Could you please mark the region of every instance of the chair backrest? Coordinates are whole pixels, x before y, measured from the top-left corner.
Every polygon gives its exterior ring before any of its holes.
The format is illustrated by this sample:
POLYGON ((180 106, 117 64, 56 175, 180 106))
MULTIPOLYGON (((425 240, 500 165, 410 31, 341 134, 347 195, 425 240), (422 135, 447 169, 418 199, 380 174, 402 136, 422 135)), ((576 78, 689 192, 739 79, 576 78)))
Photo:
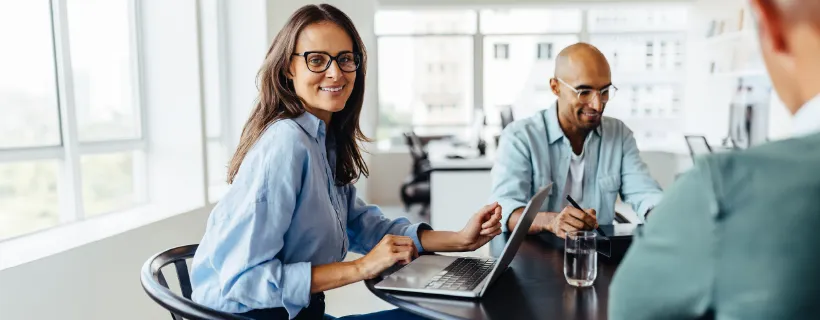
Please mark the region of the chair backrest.
POLYGON ((404 133, 405 139, 411 155, 413 162, 412 174, 415 176, 420 174, 428 169, 429 165, 428 155, 426 151, 424 150, 424 146, 420 139, 413 131, 409 131, 404 133))
POLYGON ((192 319, 245 320, 250 320, 248 318, 229 313, 218 311, 196 303, 190 299, 192 290, 186 259, 193 258, 198 245, 188 245, 167 250, 153 256, 145 262, 142 268, 140 278, 143 289, 152 299, 170 312, 173 320, 192 319), (179 296, 170 290, 161 269, 173 263, 183 296, 179 296))
POLYGON ((412 131, 404 133, 406 143, 409 149, 410 153, 414 160, 417 161, 428 158, 426 152, 420 138, 412 131))
POLYGON ((696 156, 701 155, 708 154, 713 152, 711 147, 708 142, 704 135, 698 136, 686 135, 685 138, 688 147, 693 160, 696 156))
POLYGON ((507 105, 508 106, 503 106, 500 111, 500 113, 502 129, 514 121, 514 116, 513 111, 511 106, 507 105))

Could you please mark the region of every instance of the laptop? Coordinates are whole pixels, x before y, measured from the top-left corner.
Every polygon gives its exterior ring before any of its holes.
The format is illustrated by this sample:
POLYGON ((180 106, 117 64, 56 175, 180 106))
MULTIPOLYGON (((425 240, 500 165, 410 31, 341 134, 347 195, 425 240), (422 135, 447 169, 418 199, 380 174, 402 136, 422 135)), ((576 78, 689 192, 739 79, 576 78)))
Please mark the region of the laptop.
POLYGON ((421 256, 384 279, 375 285, 376 289, 464 297, 482 297, 487 289, 506 270, 526 236, 532 223, 548 194, 553 184, 541 188, 529 202, 526 207, 523 215, 514 229, 499 259, 432 255, 425 255, 421 256))

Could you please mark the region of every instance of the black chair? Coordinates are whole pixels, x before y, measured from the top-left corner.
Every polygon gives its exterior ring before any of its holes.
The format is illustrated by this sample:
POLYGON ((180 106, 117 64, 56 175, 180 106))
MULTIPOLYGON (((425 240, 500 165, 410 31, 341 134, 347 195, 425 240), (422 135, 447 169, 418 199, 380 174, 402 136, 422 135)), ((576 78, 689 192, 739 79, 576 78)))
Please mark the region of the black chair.
POLYGON ((153 300, 166 309, 170 311, 173 320, 193 319, 202 320, 210 319, 223 320, 252 320, 248 318, 229 313, 218 311, 196 303, 190 300, 192 289, 186 260, 193 257, 199 245, 188 245, 170 249, 152 256, 142 267, 140 279, 143 289, 153 300), (176 294, 170 290, 161 269, 169 264, 174 264, 181 290, 182 296, 176 294))
POLYGON ((432 169, 429 161, 428 156, 420 139, 413 131, 403 133, 413 161, 412 172, 401 186, 400 191, 400 196, 406 210, 409 210, 412 205, 417 204, 422 205, 420 215, 426 215, 429 213, 430 199, 430 173, 432 169))

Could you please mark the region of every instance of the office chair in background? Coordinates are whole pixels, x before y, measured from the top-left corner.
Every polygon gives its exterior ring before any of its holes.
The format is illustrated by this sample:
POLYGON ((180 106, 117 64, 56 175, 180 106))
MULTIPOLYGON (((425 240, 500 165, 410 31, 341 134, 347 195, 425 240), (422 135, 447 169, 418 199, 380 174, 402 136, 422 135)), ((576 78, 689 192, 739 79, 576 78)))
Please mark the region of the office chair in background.
POLYGON ((401 186, 400 191, 400 196, 407 212, 413 204, 420 204, 422 208, 419 214, 423 216, 429 214, 430 206, 430 176, 431 168, 428 156, 420 139, 413 131, 404 133, 406 143, 409 149, 413 162, 411 173, 401 186))
POLYGON ((500 108, 500 112, 502 129, 507 128, 505 127, 514 121, 514 116, 512 108, 513 107, 509 105, 505 105, 500 108))
POLYGON ((698 156, 712 153, 713 151, 707 140, 705 136, 699 135, 696 136, 692 135, 686 135, 685 138, 688 147, 693 161, 694 162, 696 156, 698 156))

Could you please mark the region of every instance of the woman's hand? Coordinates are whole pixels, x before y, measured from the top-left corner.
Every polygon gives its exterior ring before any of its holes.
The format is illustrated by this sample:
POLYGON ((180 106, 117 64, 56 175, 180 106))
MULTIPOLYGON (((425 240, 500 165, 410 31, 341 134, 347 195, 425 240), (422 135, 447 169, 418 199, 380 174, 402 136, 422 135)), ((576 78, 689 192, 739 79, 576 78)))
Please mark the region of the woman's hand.
POLYGON ((391 235, 385 235, 379 243, 365 256, 356 260, 356 266, 363 279, 373 279, 384 271, 397 263, 404 265, 410 263, 412 259, 418 256, 418 252, 411 237, 391 235))
POLYGON ((492 238, 501 233, 501 222, 502 216, 501 211, 501 207, 497 202, 483 207, 473 215, 466 225, 458 234, 463 242, 464 251, 472 251, 477 249, 489 242, 492 238))

